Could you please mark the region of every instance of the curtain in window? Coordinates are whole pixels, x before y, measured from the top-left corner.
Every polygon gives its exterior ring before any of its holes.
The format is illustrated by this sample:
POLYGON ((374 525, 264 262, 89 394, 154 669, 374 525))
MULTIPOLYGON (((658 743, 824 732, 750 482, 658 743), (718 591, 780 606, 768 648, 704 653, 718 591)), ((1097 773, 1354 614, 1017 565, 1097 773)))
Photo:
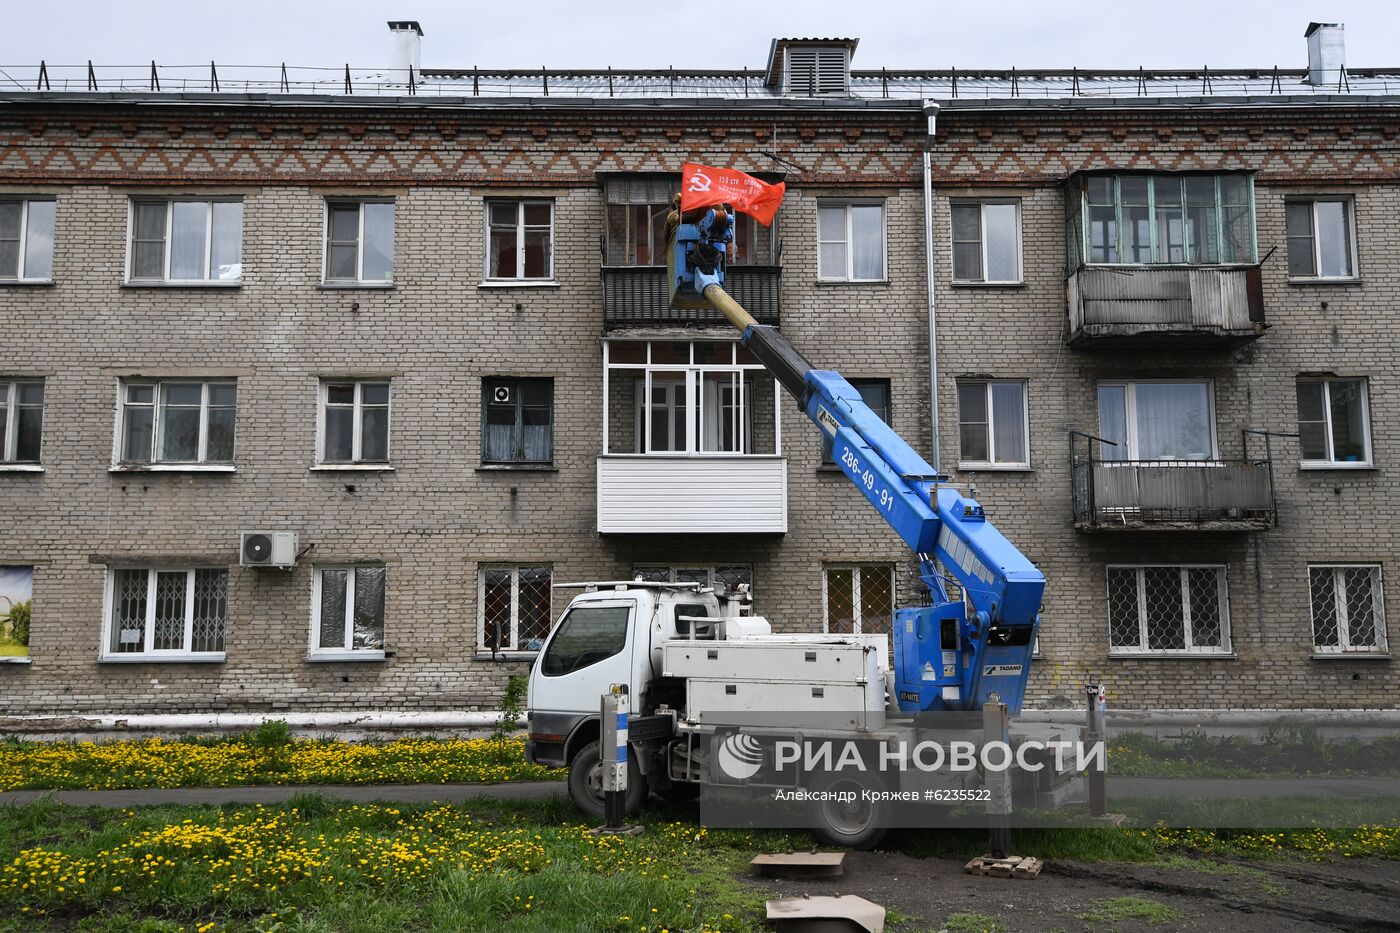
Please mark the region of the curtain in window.
POLYGON ((1137 425, 1137 458, 1143 460, 1208 460, 1212 456, 1208 387, 1205 383, 1140 383, 1135 386, 1137 425))
POLYGON ((876 205, 851 205, 852 277, 861 280, 876 280, 885 278, 884 263, 884 252, 883 207, 876 205))
POLYGON ((522 427, 522 441, 523 459, 527 461, 548 461, 552 459, 552 448, 550 427, 548 423, 540 424, 527 424, 522 427))
POLYGON ((491 461, 510 461, 515 459, 515 426, 513 422, 509 424, 488 424, 486 436, 486 460, 491 461))

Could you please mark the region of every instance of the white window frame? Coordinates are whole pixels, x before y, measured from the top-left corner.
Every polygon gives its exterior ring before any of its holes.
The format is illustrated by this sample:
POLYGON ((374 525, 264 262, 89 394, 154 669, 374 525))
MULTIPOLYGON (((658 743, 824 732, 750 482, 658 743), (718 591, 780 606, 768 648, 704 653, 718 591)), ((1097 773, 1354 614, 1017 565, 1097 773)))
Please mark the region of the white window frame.
POLYGON ((960 285, 1019 285, 1024 283, 1022 213, 1021 198, 961 198, 951 200, 949 213, 950 281, 960 285), (986 211, 987 206, 1000 206, 1013 205, 1015 209, 1015 236, 1016 276, 1011 279, 993 279, 986 276, 989 268, 986 211), (976 279, 957 278, 956 273, 956 254, 952 247, 955 242, 953 238, 953 211, 958 208, 974 207, 979 208, 979 238, 982 278, 976 279))
POLYGON ((611 340, 603 343, 603 455, 678 457, 776 457, 782 454, 781 416, 782 390, 774 384, 773 449, 771 453, 752 453, 754 445, 752 400, 747 380, 748 375, 771 378, 762 364, 738 362, 738 341, 617 341, 628 343, 646 343, 646 363, 616 363, 611 360, 611 340), (706 375, 727 374, 734 376, 738 386, 738 409, 743 415, 735 420, 740 450, 704 450, 696 443, 697 427, 705 424, 705 393, 701 391, 706 375), (694 404, 687 404, 684 445, 679 451, 651 451, 648 416, 654 375, 661 381, 679 383, 677 376, 684 374, 687 400, 694 399, 694 404), (611 451, 609 434, 611 375, 622 371, 630 371, 641 381, 641 393, 634 401, 631 416, 634 422, 634 440, 640 443, 641 450, 611 451), (684 342, 689 344, 689 360, 685 362, 651 362, 651 344, 684 342), (729 347, 730 363, 696 362, 695 349, 696 344, 712 344, 729 347))
POLYGON ((236 469, 238 404, 236 394, 234 407, 235 423, 233 459, 213 461, 207 459, 208 452, 209 388, 212 383, 238 386, 238 380, 229 378, 207 378, 193 376, 187 377, 140 378, 136 377, 118 379, 112 470, 189 471, 232 472, 236 469), (198 459, 189 461, 158 459, 157 455, 161 450, 162 437, 161 411, 165 384, 196 384, 201 386, 198 459), (151 459, 147 461, 130 461, 123 459, 125 448, 126 409, 128 405, 128 389, 132 386, 152 386, 152 438, 151 459))
POLYGON ((218 203, 243 203, 243 197, 144 197, 132 196, 128 201, 126 283, 139 285, 157 283, 191 285, 240 285, 242 280, 243 217, 240 213, 239 235, 240 273, 237 278, 223 279, 214 276, 212 265, 213 233, 213 204, 218 203), (205 205, 205 240, 203 253, 204 277, 191 279, 176 279, 171 277, 173 210, 174 203, 197 203, 205 205), (163 236, 162 275, 157 278, 135 276, 135 242, 137 206, 141 204, 165 204, 165 222, 163 236))
MULTIPOLYGON (((1171 465, 1190 466, 1206 463, 1214 464, 1219 462, 1216 396, 1214 378, 1198 379, 1108 379, 1095 382, 1095 407, 1096 421, 1101 422, 1101 413, 1098 409, 1098 390, 1105 386, 1122 386, 1125 391, 1125 437, 1123 461, 1167 466, 1171 465), (1136 410, 1136 386, 1144 384, 1202 384, 1206 384, 1209 409, 1208 415, 1210 432, 1211 456, 1206 460, 1141 460, 1138 456, 1138 444, 1136 410)), ((1103 465, 1113 465, 1117 460, 1103 460, 1103 465)))
POLYGON ((818 216, 816 233, 817 241, 817 280, 823 282, 881 283, 889 281, 888 238, 888 213, 885 199, 830 199, 817 201, 818 216), (854 271, 853 226, 851 208, 856 206, 876 206, 880 208, 881 268, 882 275, 877 278, 855 278, 854 271), (845 272, 843 276, 824 275, 821 268, 821 245, 841 243, 845 246, 845 272), (844 240, 821 239, 820 210, 840 207, 844 212, 844 240))
POLYGON ((26 277, 24 274, 29 242, 29 209, 31 204, 35 202, 55 203, 55 223, 53 251, 56 255, 57 226, 56 197, 11 196, 0 195, 0 202, 20 202, 21 208, 16 273, 14 277, 6 277, 0 274, 0 285, 13 284, 48 284, 53 282, 51 255, 50 274, 46 277, 26 277))
POLYGON ((1173 563, 1169 564, 1108 564, 1105 568, 1105 604, 1108 609, 1108 624, 1106 632, 1110 657, 1233 657, 1229 588, 1229 569, 1227 564, 1203 563, 1173 563), (1185 649, 1148 649, 1145 572, 1148 568, 1177 570, 1180 579, 1185 649), (1221 620, 1221 646, 1197 646, 1192 643, 1192 624, 1188 573, 1192 569, 1216 570, 1221 620), (1139 639, 1137 647, 1116 647, 1112 645, 1112 598, 1109 577, 1116 570, 1136 570, 1137 607, 1139 639))
MULTIPOLYGON (((193 639, 194 581, 196 570, 221 571, 228 575, 228 567, 214 565, 182 566, 157 566, 111 566, 106 569, 104 593, 104 613, 99 661, 124 663, 168 661, 195 662, 223 662, 226 658, 226 651, 210 652, 196 652, 188 649, 193 639), (111 651, 115 607, 115 573, 121 570, 144 570, 147 576, 146 616, 144 622, 143 646, 141 651, 120 653, 111 651), (156 607, 156 584, 159 573, 186 573, 186 584, 184 630, 181 649, 153 649, 156 607)), ((232 600, 227 598, 224 637, 226 649, 229 634, 228 617, 232 600)))
POLYGON ((479 565, 477 579, 477 651, 489 654, 492 649, 485 636, 486 586, 485 577, 489 571, 511 571, 511 593, 509 642, 499 646, 499 654, 535 656, 540 650, 519 647, 520 643, 520 570, 548 569, 550 577, 549 597, 550 603, 548 611, 549 628, 541 641, 546 641, 559 620, 555 618, 553 596, 554 566, 549 562, 508 564, 488 563, 479 565))
MULTIPOLYGON (((555 201, 551 199, 529 198, 486 198, 485 203, 485 251, 483 269, 484 280, 493 283, 555 283, 556 232, 555 201), (490 272, 491 256, 491 208, 496 205, 512 204, 516 210, 516 274, 512 276, 492 276, 490 272), (527 226, 524 221, 524 213, 526 206, 548 206, 550 219, 549 228, 549 264, 545 277, 525 277, 525 235, 527 226)), ((542 225, 530 225, 537 228, 542 225)))
POLYGON ((322 286, 339 287, 389 288, 394 286, 398 273, 397 239, 398 229, 398 216, 396 198, 326 198, 323 203, 322 286), (365 204, 387 204, 394 207, 393 226, 391 233, 390 279, 365 280, 363 267, 365 235, 365 204), (332 208, 353 206, 357 208, 355 279, 330 278, 331 220, 332 208))
POLYGON ((1369 379, 1365 377, 1309 377, 1295 380, 1295 417, 1299 414, 1296 410, 1296 386, 1303 384, 1323 384, 1323 405, 1327 459, 1303 459, 1300 440, 1300 469, 1310 470, 1367 469, 1374 467, 1374 456, 1369 408, 1369 379), (1362 416, 1362 425, 1366 456, 1362 461, 1340 461, 1331 459, 1334 453, 1331 399, 1331 384, 1339 382, 1359 382, 1361 389, 1360 401, 1362 416))
POLYGON ((46 380, 42 378, 14 377, 0 378, 0 386, 6 389, 4 401, 0 404, 5 410, 4 430, 0 432, 0 470, 20 471, 41 469, 43 460, 43 442, 42 433, 43 413, 47 407, 47 387, 46 380), (45 390, 45 401, 40 404, 41 416, 41 430, 39 459, 34 461, 17 462, 18 427, 17 418, 19 385, 40 385, 45 390))
MULTIPOLYGON (((1289 272, 1289 280, 1301 282, 1352 282, 1360 277, 1358 262, 1358 239, 1355 214, 1355 198, 1349 195, 1301 195, 1287 198, 1285 204, 1285 212, 1287 205, 1305 203, 1309 206, 1310 232, 1314 273, 1310 275, 1296 275, 1289 272), (1342 203, 1348 236, 1347 250, 1350 272, 1343 275, 1323 275, 1322 270, 1322 255, 1317 212, 1318 203, 1342 203)), ((1288 234, 1285 226, 1285 264, 1287 260, 1288 234)))
POLYGON ((1316 656, 1335 657, 1375 656, 1389 654, 1384 605, 1383 568, 1380 563, 1311 563, 1307 564, 1310 616, 1312 627, 1313 651, 1316 656), (1350 629, 1346 595, 1344 589, 1344 570, 1364 569, 1372 570, 1376 621, 1376 645, 1350 646, 1350 629), (1322 646, 1317 644, 1317 621, 1312 611, 1312 575, 1314 570, 1325 570, 1333 573, 1333 588, 1337 618, 1339 646, 1322 646))
POLYGON ((392 457, 393 415, 395 390, 393 380, 389 377, 322 377, 318 385, 315 468, 333 470, 392 470, 392 457), (348 461, 334 461, 325 459, 326 430, 329 385, 354 384, 354 399, 352 407, 352 459, 348 461), (385 460, 367 461, 362 459, 363 405, 362 395, 364 384, 382 384, 387 385, 385 460))
POLYGON ((956 382, 959 389, 965 386, 983 386, 988 421, 986 423, 988 439, 987 444, 989 459, 985 461, 967 460, 962 457, 961 442, 961 427, 964 423, 962 411, 958 410, 959 442, 959 469, 973 469, 981 471, 1005 470, 1010 471, 1031 469, 1030 449, 1028 380, 1022 379, 995 379, 977 380, 969 379, 956 382), (1022 438, 1025 460, 1017 462, 1000 462, 996 460, 995 421, 996 414, 994 409, 992 386, 1001 384, 1015 384, 1021 386, 1022 400, 1022 438))
MULTIPOLYGON (((894 630, 894 619, 897 608, 897 584, 896 568, 894 564, 876 561, 867 563, 853 562, 831 562, 823 563, 821 569, 822 595, 822 632, 830 635, 829 572, 835 570, 852 570, 853 631, 849 634, 863 634, 862 629, 861 605, 862 571, 870 569, 877 569, 889 573, 891 600, 891 609, 887 631, 873 634, 892 634, 894 630)), ((836 634, 848 634, 844 632, 836 634)))
POLYGON ((310 638, 307 657, 311 660, 383 660, 386 656, 385 648, 353 648, 353 627, 355 604, 356 570, 364 567, 385 568, 385 605, 381 622, 381 641, 387 644, 387 608, 388 578, 387 567, 381 563, 362 562, 341 564, 317 564, 313 567, 310 638), (336 648, 320 648, 323 621, 321 617, 323 574, 327 571, 346 571, 346 593, 341 646, 336 648))

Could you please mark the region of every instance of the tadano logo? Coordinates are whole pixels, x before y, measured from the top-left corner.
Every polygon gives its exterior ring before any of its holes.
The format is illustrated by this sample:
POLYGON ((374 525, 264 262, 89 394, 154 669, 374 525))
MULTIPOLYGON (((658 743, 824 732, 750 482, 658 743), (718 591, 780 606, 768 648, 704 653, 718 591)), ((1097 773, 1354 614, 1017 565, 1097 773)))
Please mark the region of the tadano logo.
POLYGON ((720 770, 731 779, 741 781, 750 780, 760 769, 763 762, 763 750, 759 742, 752 736, 738 732, 733 732, 726 737, 720 745, 717 757, 720 770))

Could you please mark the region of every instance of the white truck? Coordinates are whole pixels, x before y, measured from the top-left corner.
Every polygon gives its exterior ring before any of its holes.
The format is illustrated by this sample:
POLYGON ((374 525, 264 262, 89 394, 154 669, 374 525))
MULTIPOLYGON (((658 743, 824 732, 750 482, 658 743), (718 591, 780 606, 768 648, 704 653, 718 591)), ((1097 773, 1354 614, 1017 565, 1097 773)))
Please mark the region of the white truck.
MULTIPOLYGON (((901 714, 889 697, 889 643, 884 635, 773 634, 763 618, 742 614, 746 593, 717 593, 698 584, 603 581, 582 585, 539 654, 530 674, 527 759, 543 765, 569 768, 568 787, 572 801, 592 816, 604 813, 598 701, 615 684, 626 685, 633 711, 629 724, 627 812, 640 808, 651 792, 672 800, 694 799, 705 785, 716 791, 750 784, 722 770, 712 742, 738 725, 771 738, 830 738, 856 741, 873 753, 913 746, 923 733, 914 716, 901 714)), ((812 805, 810 816, 818 833, 833 844, 856 848, 874 845, 887 829, 879 802, 825 799, 812 805)), ((980 774, 910 769, 877 774, 816 777, 828 785, 804 790, 838 791, 831 781, 895 791, 980 789, 980 774)), ((1080 792, 1076 773, 1052 766, 1012 773, 1012 792, 1020 805, 1051 806, 1080 792)), ((1051 726, 1012 725, 1012 745, 1033 737, 1045 743, 1077 738, 1077 730, 1051 726)), ((979 729, 965 735, 980 742, 979 729)))

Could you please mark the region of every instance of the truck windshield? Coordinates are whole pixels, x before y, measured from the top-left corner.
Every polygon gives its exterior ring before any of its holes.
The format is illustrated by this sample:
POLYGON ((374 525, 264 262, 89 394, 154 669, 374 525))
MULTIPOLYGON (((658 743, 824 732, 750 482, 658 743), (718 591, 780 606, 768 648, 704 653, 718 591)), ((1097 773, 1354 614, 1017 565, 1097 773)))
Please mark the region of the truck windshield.
POLYGON ((542 660, 541 669, 545 676, 560 676, 592 665, 622 652, 626 642, 630 608, 626 606, 581 606, 570 610, 562 620, 542 660))

